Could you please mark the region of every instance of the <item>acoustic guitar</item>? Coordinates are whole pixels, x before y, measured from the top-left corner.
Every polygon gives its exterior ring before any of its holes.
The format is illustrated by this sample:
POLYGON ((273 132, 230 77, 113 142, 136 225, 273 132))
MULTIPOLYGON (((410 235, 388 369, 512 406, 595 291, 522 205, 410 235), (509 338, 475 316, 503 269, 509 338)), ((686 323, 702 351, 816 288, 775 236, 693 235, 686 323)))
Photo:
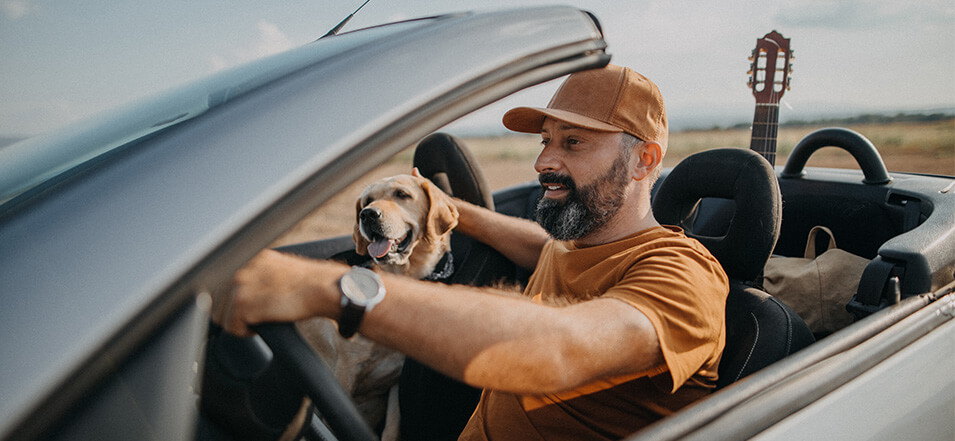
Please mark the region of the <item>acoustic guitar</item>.
POLYGON ((751 137, 751 149, 759 153, 771 163, 775 164, 779 109, 779 103, 785 91, 789 90, 792 70, 792 52, 790 48, 790 40, 774 30, 758 40, 750 58, 749 85, 756 99, 756 104, 751 137))

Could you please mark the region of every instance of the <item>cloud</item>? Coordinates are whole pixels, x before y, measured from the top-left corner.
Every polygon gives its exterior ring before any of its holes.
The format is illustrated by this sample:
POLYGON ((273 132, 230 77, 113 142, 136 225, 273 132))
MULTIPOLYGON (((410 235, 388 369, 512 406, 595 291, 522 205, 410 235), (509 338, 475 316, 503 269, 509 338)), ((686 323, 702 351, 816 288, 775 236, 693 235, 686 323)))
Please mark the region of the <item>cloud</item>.
POLYGON ((209 58, 209 63, 214 71, 221 70, 229 67, 247 62, 290 49, 294 46, 293 41, 274 24, 266 21, 261 21, 256 24, 257 32, 257 38, 253 43, 245 47, 236 48, 227 55, 214 55, 209 58))
POLYGON ((257 26, 260 38, 256 45, 251 48, 251 56, 257 57, 269 55, 290 49, 293 45, 291 39, 286 35, 274 24, 264 21, 260 21, 257 26))
POLYGON ((414 17, 406 13, 398 12, 395 13, 390 15, 389 15, 386 21, 387 22, 395 22, 407 20, 408 20, 414 17))
POLYGON ((853 0, 848 1, 830 0, 812 0, 793 3, 783 7, 777 15, 777 20, 782 24, 796 27, 824 29, 828 28, 837 29, 858 27, 880 15, 876 10, 880 5, 863 4, 872 2, 853 0))
POLYGON ((794 2, 781 8, 775 17, 779 23, 796 27, 815 29, 832 29, 841 30, 890 26, 896 26, 906 23, 914 25, 936 21, 943 17, 951 19, 953 9, 949 1, 932 0, 919 2, 899 2, 895 0, 810 0, 794 2))
POLYGON ((32 11, 33 7, 28 1, 20 0, 3 0, 0 4, 0 11, 2 11, 4 16, 9 19, 14 21, 24 17, 32 11))

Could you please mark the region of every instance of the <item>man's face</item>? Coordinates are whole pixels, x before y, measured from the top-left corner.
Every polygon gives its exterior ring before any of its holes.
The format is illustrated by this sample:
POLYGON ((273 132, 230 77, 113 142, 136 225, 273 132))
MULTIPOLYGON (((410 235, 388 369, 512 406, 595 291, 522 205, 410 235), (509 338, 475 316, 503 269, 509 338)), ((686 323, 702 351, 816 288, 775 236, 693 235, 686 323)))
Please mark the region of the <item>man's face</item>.
POLYGON ((622 147, 620 133, 598 132, 570 126, 555 120, 547 119, 542 130, 542 143, 544 147, 534 166, 540 174, 539 179, 546 192, 539 202, 536 211, 537 220, 556 240, 574 240, 587 236, 604 226, 617 214, 624 202, 631 179, 630 166, 630 150, 622 147))

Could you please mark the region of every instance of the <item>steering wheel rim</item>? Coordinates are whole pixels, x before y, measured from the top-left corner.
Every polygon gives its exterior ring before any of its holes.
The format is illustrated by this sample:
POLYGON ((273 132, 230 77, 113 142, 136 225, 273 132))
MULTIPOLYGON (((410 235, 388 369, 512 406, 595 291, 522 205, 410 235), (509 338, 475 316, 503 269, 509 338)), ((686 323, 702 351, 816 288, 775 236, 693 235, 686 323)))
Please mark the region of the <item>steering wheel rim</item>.
POLYGON ((306 393, 311 399, 316 410, 322 415, 329 427, 340 441, 378 441, 377 437, 362 416, 348 394, 338 381, 328 366, 311 348, 291 323, 267 323, 252 327, 272 350, 276 361, 285 365, 291 373, 297 377, 306 393))

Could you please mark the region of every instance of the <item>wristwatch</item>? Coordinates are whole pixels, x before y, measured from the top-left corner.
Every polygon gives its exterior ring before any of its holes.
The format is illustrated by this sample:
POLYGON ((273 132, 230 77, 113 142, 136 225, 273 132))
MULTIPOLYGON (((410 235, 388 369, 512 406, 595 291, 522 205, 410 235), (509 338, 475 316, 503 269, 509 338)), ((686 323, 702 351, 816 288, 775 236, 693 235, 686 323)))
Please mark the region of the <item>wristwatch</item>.
POLYGON ((356 333, 366 312, 371 311, 373 307, 383 300, 385 293, 384 285, 378 274, 366 268, 358 267, 353 267, 350 271, 343 275, 339 282, 342 312, 338 322, 339 333, 345 338, 350 338, 356 333))

